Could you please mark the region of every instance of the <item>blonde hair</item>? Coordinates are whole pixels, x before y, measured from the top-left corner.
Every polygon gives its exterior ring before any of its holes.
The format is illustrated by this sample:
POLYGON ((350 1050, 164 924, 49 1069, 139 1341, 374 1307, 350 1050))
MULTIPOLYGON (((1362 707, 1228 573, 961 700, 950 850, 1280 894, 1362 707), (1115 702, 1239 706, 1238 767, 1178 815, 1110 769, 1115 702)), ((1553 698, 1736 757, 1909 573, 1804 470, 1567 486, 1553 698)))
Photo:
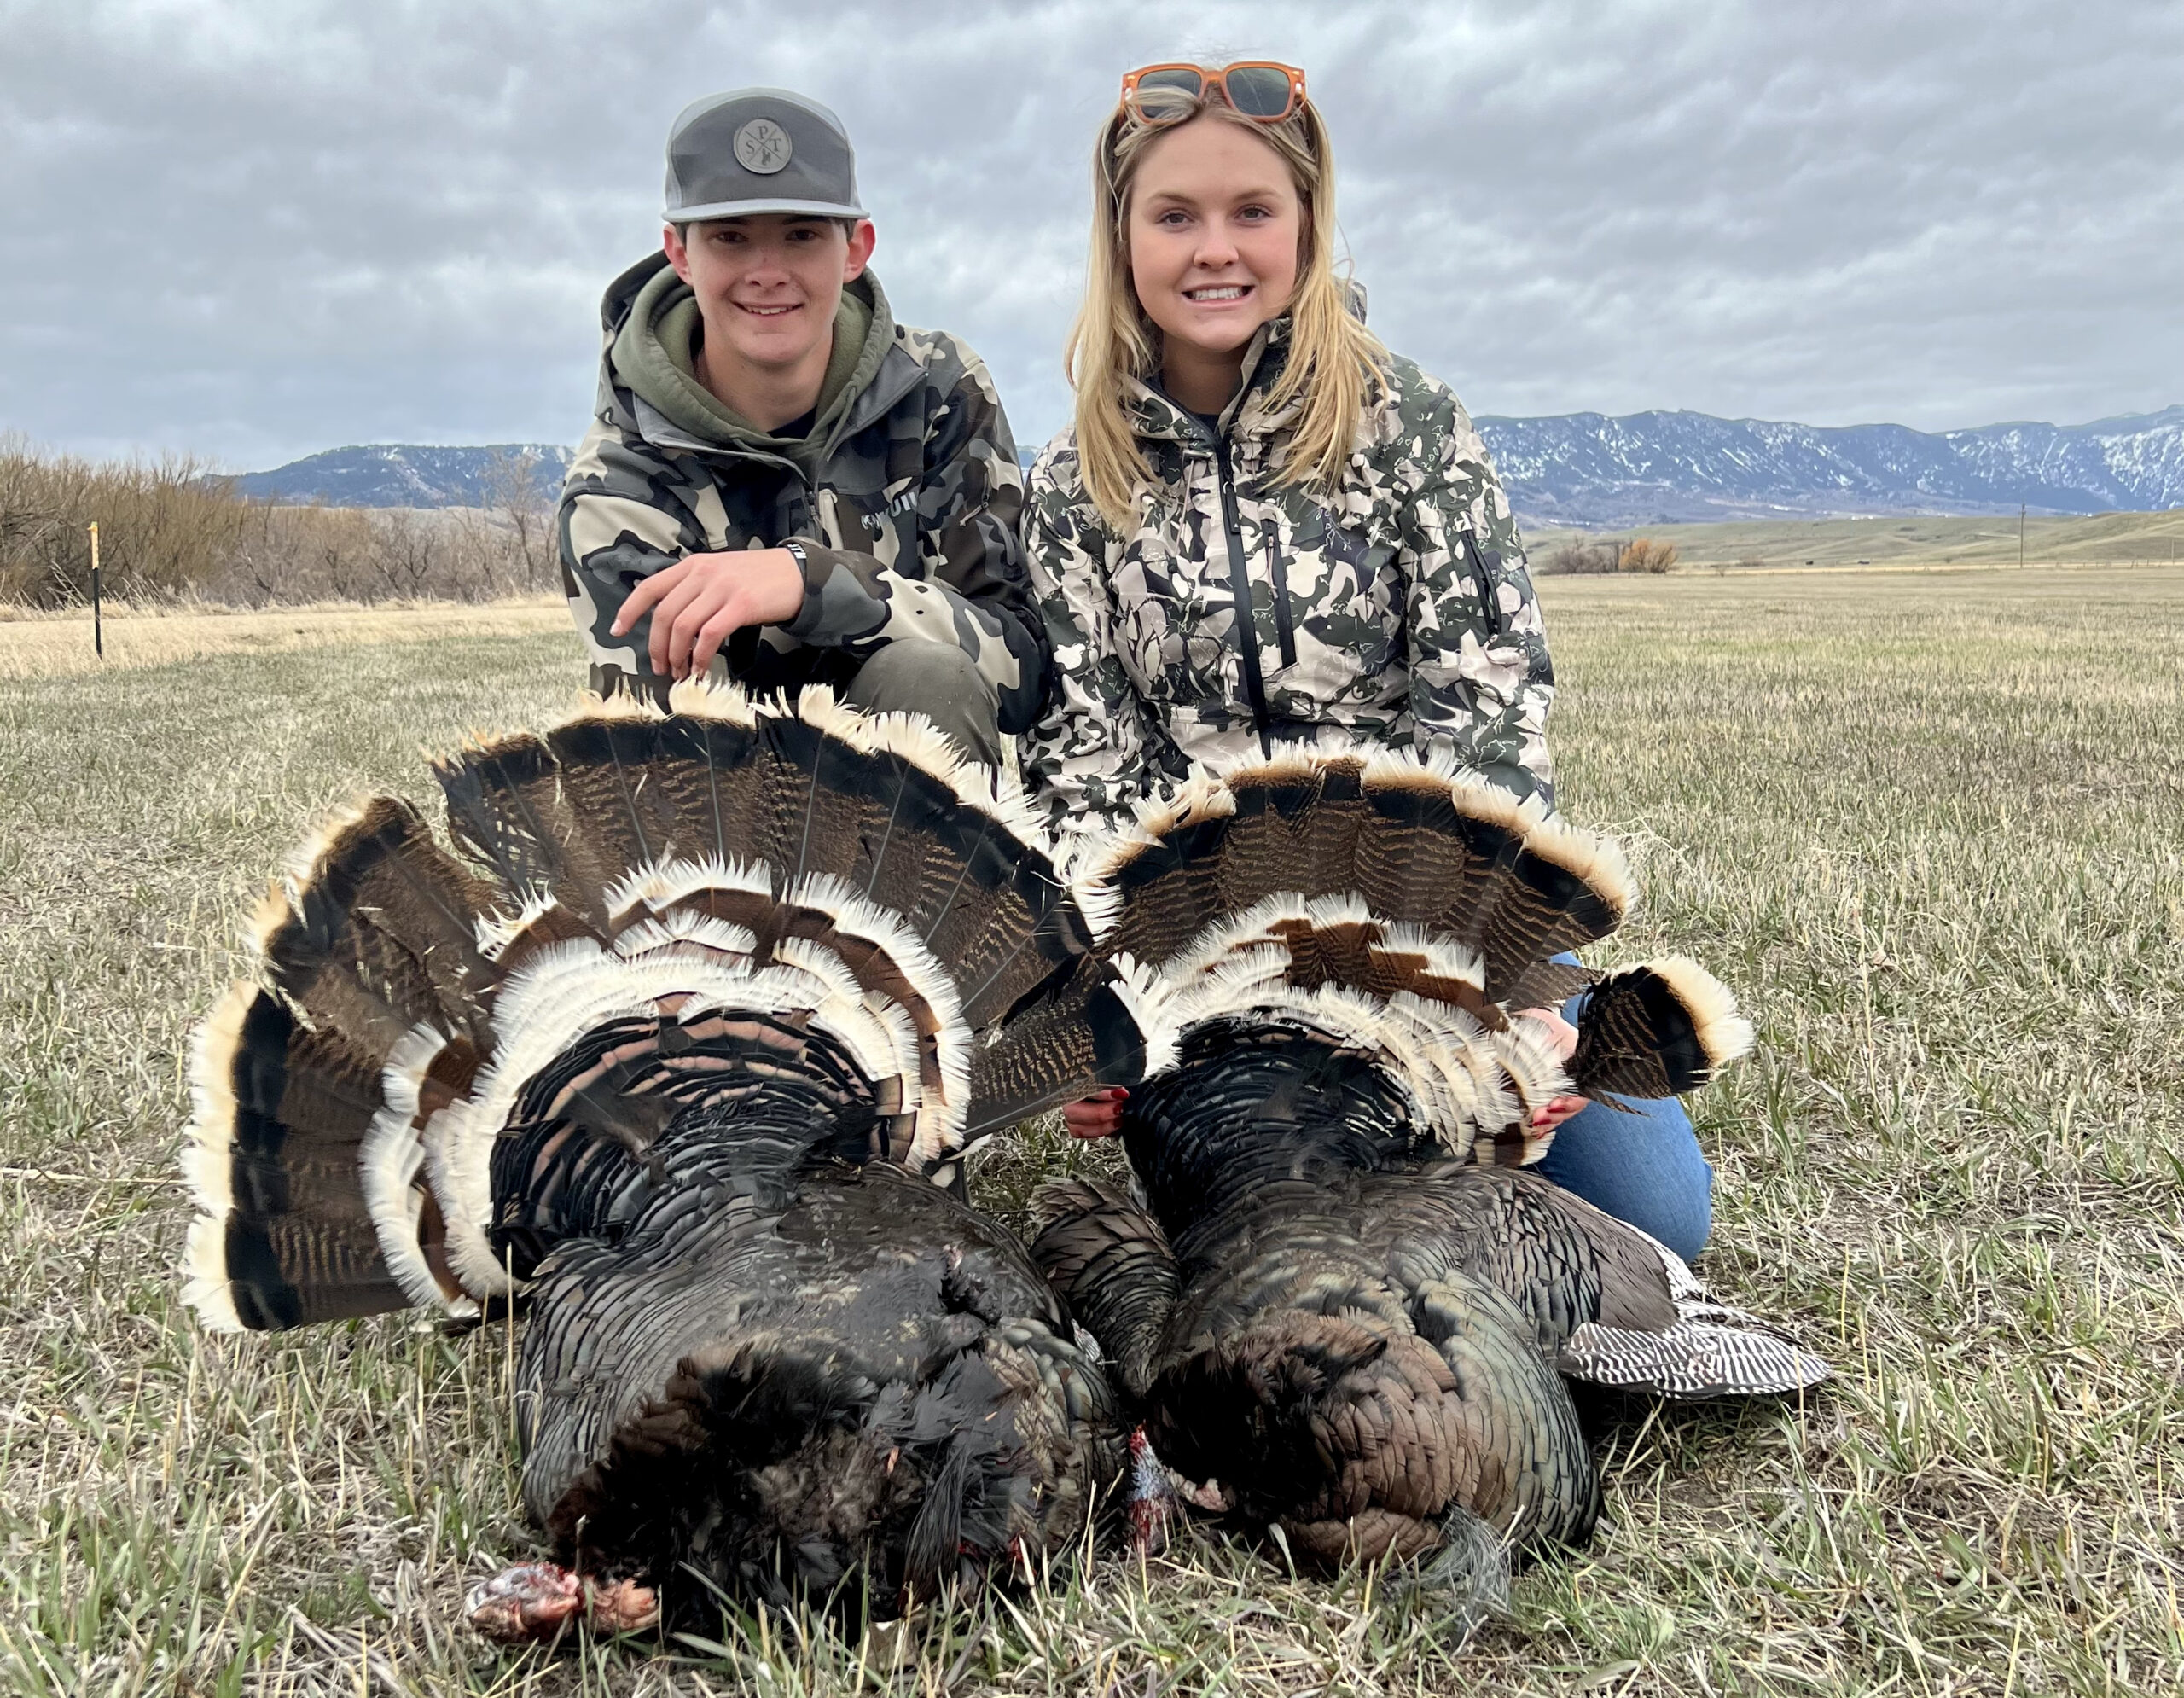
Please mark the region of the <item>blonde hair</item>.
POLYGON ((1270 410, 1299 403, 1290 445, 1278 470, 1282 481, 1334 490, 1351 454, 1370 383, 1384 379, 1386 349, 1350 309, 1348 283, 1335 272, 1334 163, 1325 125, 1308 99, 1278 125, 1258 122, 1237 113, 1217 90, 1212 67, 1207 72, 1206 89, 1195 101, 1170 89, 1159 91, 1161 113, 1181 113, 1174 123, 1151 125, 1121 106, 1101 131, 1094 157, 1094 211, 1086 293, 1066 344, 1064 369, 1075 391, 1074 427, 1083 485, 1102 515, 1113 526, 1126 525, 1153 473, 1133 431, 1125 387, 1128 378, 1150 379, 1160 368, 1160 333, 1137 299, 1130 274, 1127 222, 1134 177, 1153 142, 1204 116, 1244 125, 1273 148, 1290 171, 1306 221, 1295 289, 1285 310, 1292 322, 1287 362, 1267 400, 1270 410))

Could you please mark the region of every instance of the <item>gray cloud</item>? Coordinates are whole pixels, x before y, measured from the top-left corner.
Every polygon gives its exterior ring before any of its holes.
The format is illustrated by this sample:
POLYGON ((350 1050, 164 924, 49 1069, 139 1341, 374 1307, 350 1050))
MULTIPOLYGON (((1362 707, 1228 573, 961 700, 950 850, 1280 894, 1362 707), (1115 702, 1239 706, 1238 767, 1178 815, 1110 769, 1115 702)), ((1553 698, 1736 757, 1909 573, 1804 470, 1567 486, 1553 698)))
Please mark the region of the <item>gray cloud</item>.
POLYGON ((2030 416, 2073 421, 2183 400, 2184 13, 2169 0, 2118 0, 2066 14, 2035 3, 1379 5, 486 3, 311 7, 181 0, 71 5, 0 0, 0 427, 93 452, 185 447, 253 467, 350 440, 573 440, 590 405, 600 287, 655 241, 663 127, 687 99, 748 81, 803 88, 848 118, 882 239, 875 266, 905 320, 955 329, 986 353, 1027 440, 1065 417, 1058 352, 1082 276, 1089 143, 1128 65, 1224 49, 1304 64, 1340 152, 1344 230, 1382 334, 1488 413, 1676 407, 1835 423, 1885 418, 1931 428, 2030 416))

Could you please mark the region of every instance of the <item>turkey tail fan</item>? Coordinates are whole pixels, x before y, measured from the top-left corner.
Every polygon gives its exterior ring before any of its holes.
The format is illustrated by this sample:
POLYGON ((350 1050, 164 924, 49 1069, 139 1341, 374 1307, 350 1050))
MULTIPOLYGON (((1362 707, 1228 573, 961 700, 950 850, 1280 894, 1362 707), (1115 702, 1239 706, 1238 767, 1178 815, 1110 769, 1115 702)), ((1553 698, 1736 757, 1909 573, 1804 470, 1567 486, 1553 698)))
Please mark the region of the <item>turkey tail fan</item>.
POLYGON ((1560 1011, 1571 998, 1590 988, 1602 976, 1599 971, 1579 964, 1544 960, 1523 969, 1508 986, 1504 1000, 1507 1007, 1518 1009, 1546 1008, 1560 1011))
POLYGON ((1199 769, 1159 803, 1141 806, 1136 823, 1089 852, 1083 870, 1112 888, 1121 908, 1117 924, 1102 939, 1102 951, 1161 965, 1191 945, 1207 922, 1242 914, 1271 897, 1336 897, 1354 892, 1371 808, 1359 789, 1365 763, 1357 756, 1288 750, 1220 772, 1199 769))
POLYGON ((415 1185, 419 1096, 463 1081, 491 1038, 487 1011, 494 970, 473 939, 495 893, 441 851, 410 803, 381 796, 337 813, 305 847, 260 907, 248 943, 270 988, 238 985, 199 1030, 195 1047, 193 1119, 185 1135, 183 1166, 200 1211, 187 1252, 187 1299, 209 1326, 264 1329, 397 1309, 427 1289, 454 1300, 439 1211, 415 1185))
POLYGON ((604 701, 595 698, 576 717, 543 736, 527 733, 478 738, 456 754, 431 762, 446 800, 451 832, 461 846, 525 902, 545 893, 596 934, 606 931, 605 893, 631 868, 652 859, 655 840, 665 848, 665 828, 657 789, 642 782, 641 770, 654 741, 659 711, 631 696, 619 695, 604 701))
POLYGON ((775 900, 807 879, 833 877, 855 896, 890 908, 954 976, 967 1023, 986 1027, 1090 946, 1090 933, 1012 779, 964 759, 923 720, 903 715, 860 716, 816 687, 790 704, 753 704, 735 689, 685 683, 671 692, 671 717, 625 697, 591 704, 544 738, 482 741, 437 765, 453 823, 463 845, 516 889, 543 888, 603 936, 614 928, 605 893, 666 860, 767 867, 775 900))
POLYGON ((218 1325, 274 1326, 414 1302, 457 1306, 513 1290, 562 1237, 597 1229, 639 1187, 648 1150, 677 1115, 739 1099, 767 1079, 793 1075, 818 1094, 809 1148, 936 1169, 962 1144, 973 1109, 974 1038, 1014 1009, 1036 1018, 985 1056, 986 1108, 1048 1101, 1077 1079, 1131 1082, 1168 1052, 1151 1003, 1089 952, 1112 898, 1059 875, 1014 786, 963 759, 921 719, 854 715, 815 689, 794 703, 752 704, 735 690, 681 686, 671 715, 628 699, 592 703, 545 734, 482 737, 436 763, 454 837, 479 871, 442 850, 410 802, 379 797, 335 819, 260 912, 254 944, 266 991, 226 1009, 204 1032, 190 1169, 208 1219, 195 1234, 189 1284, 218 1325), (360 1236, 363 1219, 377 1224, 378 1259, 360 1236))
POLYGON ((1498 788, 1460 778, 1451 760, 1386 750, 1373 757, 1361 775, 1361 789, 1372 815, 1373 827, 1360 835, 1355 887, 1375 913, 1449 930, 1448 916, 1467 916, 1478 905, 1495 869, 1512 858, 1527 829, 1542 812, 1498 788))
POLYGON ((1355 783, 1361 765, 1353 757, 1328 759, 1304 750, 1285 750, 1228 772, 1223 781, 1234 800, 1218 864, 1221 875, 1220 908, 1231 912, 1248 907, 1272 892, 1293 892, 1313 897, 1349 887, 1345 874, 1353 858, 1362 811, 1355 783))
POLYGON ((1577 1090, 1591 1096, 1607 1091, 1639 1098, 1658 1098, 1691 1091, 1709 1082, 1720 1068, 1749 1051, 1754 1038, 1750 1022, 1739 1015, 1732 994, 1706 970, 1685 957, 1668 957, 1607 974, 1591 990, 1578 1023, 1578 1044, 1568 1067, 1577 1090))
POLYGON ((1033 1211, 1042 1227, 1030 1247, 1031 1257, 1066 1301, 1073 1317, 1094 1335, 1125 1392, 1141 1401, 1149 1393, 1154 1361, 1181 1283, 1176 1259, 1157 1223, 1140 1206, 1092 1181, 1064 1181, 1045 1185, 1033 1199, 1033 1211))
MULTIPOLYGON (((1604 937, 1621 925, 1636 896, 1623 851, 1615 843, 1551 817, 1528 822, 1521 838, 1505 839, 1491 864, 1484 864, 1476 887, 1467 891, 1465 908, 1448 913, 1443 922, 1459 940, 1476 947, 1487 961, 1487 994, 1503 1001, 1519 976, 1548 957, 1604 937)), ((1497 811, 1501 799, 1477 783, 1456 788, 1458 810, 1483 800, 1497 811)), ((1478 834, 1490 841, 1497 834, 1490 827, 1478 834)))
POLYGON ((1566 999, 1594 975, 1548 958, 1613 930, 1635 899, 1621 850, 1464 772, 1446 754, 1292 748, 1223 770, 1199 770, 1080 859, 1082 879, 1111 891, 1122 912, 1098 945, 1102 959, 1148 965, 1179 1038, 1206 1022, 1292 1024, 1380 1054, 1447 1153, 1506 1166, 1536 1161, 1549 1139, 1530 1130, 1531 1114, 1571 1084, 1541 1033, 1510 1012, 1566 999))
POLYGON ((1614 930, 1635 898, 1621 850, 1465 773, 1444 758, 1384 750, 1368 759, 1292 748, 1219 774, 1196 773, 1162 803, 1141 808, 1136 824, 1089 853, 1084 871, 1115 889, 1123 913, 1101 949, 1160 966, 1188 947, 1209 921, 1237 915, 1272 897, 1352 898, 1375 920, 1418 926, 1481 956, 1485 998, 1499 1003, 1536 963, 1614 930))
POLYGON ((477 947, 476 928, 500 894, 439 848, 415 805, 401 799, 378 796, 334 815, 299 854, 283 883, 270 893, 257 917, 253 947, 271 985, 317 1026, 333 1026, 356 1045, 386 1054, 421 1020, 483 1043, 487 1028, 485 1002, 496 973, 477 947))

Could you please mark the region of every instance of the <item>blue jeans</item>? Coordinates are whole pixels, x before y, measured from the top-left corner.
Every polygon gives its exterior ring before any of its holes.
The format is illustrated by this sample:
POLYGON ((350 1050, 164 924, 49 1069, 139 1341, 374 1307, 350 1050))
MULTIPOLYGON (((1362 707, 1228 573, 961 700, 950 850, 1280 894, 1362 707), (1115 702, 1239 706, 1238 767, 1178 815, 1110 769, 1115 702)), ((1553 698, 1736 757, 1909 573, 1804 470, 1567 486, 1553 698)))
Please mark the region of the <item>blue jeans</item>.
MULTIPOLYGON (((1678 1099, 1620 1099, 1632 1113, 1621 1113, 1596 1102, 1562 1125, 1535 1171, 1608 1213, 1653 1236, 1687 1262, 1696 1259, 1710 1236, 1713 1170, 1700 1151, 1690 1119, 1678 1099)), ((1582 993, 1566 1003, 1563 1015, 1574 1024, 1580 1019, 1585 998, 1582 993)), ((1573 964, 1577 957, 1565 954, 1555 959, 1573 964)))

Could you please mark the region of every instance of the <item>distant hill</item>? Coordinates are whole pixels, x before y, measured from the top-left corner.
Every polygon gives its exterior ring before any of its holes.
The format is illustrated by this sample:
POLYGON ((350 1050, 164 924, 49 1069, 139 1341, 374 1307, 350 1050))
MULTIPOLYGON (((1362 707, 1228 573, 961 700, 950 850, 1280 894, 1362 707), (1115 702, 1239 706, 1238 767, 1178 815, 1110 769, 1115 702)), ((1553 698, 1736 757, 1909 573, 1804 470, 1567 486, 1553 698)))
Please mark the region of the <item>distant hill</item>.
POLYGON ((284 503, 323 503, 339 506, 435 508, 488 506, 488 482, 499 456, 529 460, 535 485, 549 500, 557 497, 572 451, 554 445, 513 444, 472 447, 370 444, 329 450, 268 471, 241 474, 232 480, 238 493, 253 499, 284 503))
POLYGON ((2076 427, 2017 422, 1931 434, 1885 424, 1829 427, 1658 410, 1616 418, 1589 413, 1542 418, 1479 417, 1478 422, 1516 509, 1528 523, 1589 526, 1743 519, 1896 514, 2014 515, 2021 502, 2036 513, 2079 515, 2119 509, 2153 511, 2184 506, 2184 405, 2154 414, 2110 419, 2076 427))
MULTIPOLYGON (((2021 503, 2037 514, 2081 515, 2114 510, 2157 511, 2184 507, 2184 405, 2071 427, 2024 422, 1930 434, 1888 424, 1831 427, 1659 410, 1618 417, 1587 413, 1540 418, 1480 417, 1478 421, 1519 515, 1528 525, 1589 527, 1736 520, 1902 515, 2013 515, 2021 503)), ((464 447, 375 445, 337 449, 235 480, 240 492, 258 499, 364 506, 462 507, 483 503, 488 470, 497 455, 529 456, 541 491, 557 492, 571 451, 548 444, 464 447)))

